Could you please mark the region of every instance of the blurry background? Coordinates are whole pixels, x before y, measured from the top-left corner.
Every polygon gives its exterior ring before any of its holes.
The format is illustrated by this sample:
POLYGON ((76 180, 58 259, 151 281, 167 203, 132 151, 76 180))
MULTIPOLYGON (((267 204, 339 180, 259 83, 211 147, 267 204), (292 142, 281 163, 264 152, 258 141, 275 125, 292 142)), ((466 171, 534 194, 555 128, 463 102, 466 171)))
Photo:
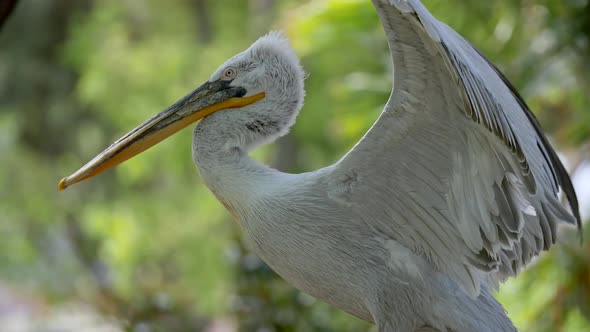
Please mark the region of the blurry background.
MULTIPOLYGON (((57 180, 75 170, 124 133, 193 89, 227 58, 240 51, 270 29, 285 29, 310 76, 306 80, 307 102, 291 134, 274 145, 258 150, 255 157, 290 173, 311 170, 333 163, 361 137, 381 111, 391 89, 390 62, 386 41, 369 0, 100 0, 20 0, 0 30, 0 331, 368 331, 371 326, 293 289, 278 277, 250 251, 239 228, 202 183, 191 160, 191 130, 184 131, 120 167, 59 194, 57 180)), ((583 216, 589 219, 590 174, 590 5, 588 0, 512 0, 496 1, 424 0, 431 11, 479 47, 518 87, 567 163, 582 202, 583 216)), ((561 244, 543 256, 518 279, 505 284, 498 296, 521 331, 590 331, 590 231, 583 247, 576 236, 566 231, 561 244)))

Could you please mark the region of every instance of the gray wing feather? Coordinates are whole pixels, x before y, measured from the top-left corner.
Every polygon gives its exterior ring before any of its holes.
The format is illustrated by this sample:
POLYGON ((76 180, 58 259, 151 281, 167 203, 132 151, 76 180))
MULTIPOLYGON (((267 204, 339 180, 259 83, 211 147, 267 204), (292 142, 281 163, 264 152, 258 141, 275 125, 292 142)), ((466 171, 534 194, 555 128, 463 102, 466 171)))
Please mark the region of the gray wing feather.
POLYGON ((503 75, 468 42, 449 27, 435 19, 418 0, 373 0, 387 35, 394 64, 394 89, 383 113, 365 136, 334 168, 335 173, 355 172, 357 180, 354 187, 343 198, 355 207, 360 217, 382 236, 392 238, 425 257, 438 269, 450 275, 472 295, 479 295, 480 283, 487 282, 491 287, 508 276, 515 274, 542 250, 547 249, 555 242, 557 223, 579 223, 576 196, 568 176, 525 103, 503 75), (569 200, 574 216, 561 205, 556 197, 561 186, 569 200))

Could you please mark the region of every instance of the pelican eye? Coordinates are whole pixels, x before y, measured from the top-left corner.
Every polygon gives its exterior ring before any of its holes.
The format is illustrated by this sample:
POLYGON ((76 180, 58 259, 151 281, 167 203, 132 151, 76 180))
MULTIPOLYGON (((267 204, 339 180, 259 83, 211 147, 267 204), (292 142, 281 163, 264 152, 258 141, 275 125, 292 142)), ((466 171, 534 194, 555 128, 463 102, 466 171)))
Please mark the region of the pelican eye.
POLYGON ((223 73, 223 79, 228 80, 234 79, 237 75, 237 69, 233 67, 229 67, 225 69, 223 73))

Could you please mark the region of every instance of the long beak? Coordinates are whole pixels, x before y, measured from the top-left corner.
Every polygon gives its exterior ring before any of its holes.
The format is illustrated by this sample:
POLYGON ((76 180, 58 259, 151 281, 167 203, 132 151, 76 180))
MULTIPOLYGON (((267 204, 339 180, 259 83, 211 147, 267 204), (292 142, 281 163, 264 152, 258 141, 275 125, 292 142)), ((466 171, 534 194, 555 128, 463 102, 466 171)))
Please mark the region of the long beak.
POLYGON ((123 162, 146 150, 189 125, 208 115, 220 110, 245 106, 264 98, 265 94, 261 93, 252 96, 244 97, 246 90, 240 87, 230 87, 228 81, 207 82, 171 106, 132 130, 95 157, 76 172, 60 181, 58 187, 60 191, 71 185, 94 176, 123 162))

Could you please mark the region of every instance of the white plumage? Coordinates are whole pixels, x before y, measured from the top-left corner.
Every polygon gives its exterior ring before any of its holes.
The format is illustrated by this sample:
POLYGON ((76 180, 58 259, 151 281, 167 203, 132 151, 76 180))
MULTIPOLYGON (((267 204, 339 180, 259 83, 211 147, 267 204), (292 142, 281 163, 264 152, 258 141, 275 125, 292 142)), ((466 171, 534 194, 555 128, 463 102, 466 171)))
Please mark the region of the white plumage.
POLYGON ((303 103, 303 72, 295 54, 281 34, 271 33, 219 67, 206 84, 114 144, 75 174, 61 181, 62 188, 109 168, 164 138, 151 139, 179 122, 183 126, 206 115, 194 130, 193 158, 207 186, 239 221, 262 259, 292 285, 363 319, 376 323, 381 331, 516 331, 503 309, 489 291, 508 276, 516 275, 532 258, 555 243, 557 226, 562 222, 579 225, 578 205, 571 181, 526 104, 503 75, 470 44, 449 27, 435 19, 418 0, 372 0, 386 32, 394 64, 395 88, 381 116, 357 145, 334 165, 305 174, 286 174, 263 165, 247 156, 249 150, 287 133, 303 103), (558 202, 560 188, 570 201, 571 213, 558 202))

